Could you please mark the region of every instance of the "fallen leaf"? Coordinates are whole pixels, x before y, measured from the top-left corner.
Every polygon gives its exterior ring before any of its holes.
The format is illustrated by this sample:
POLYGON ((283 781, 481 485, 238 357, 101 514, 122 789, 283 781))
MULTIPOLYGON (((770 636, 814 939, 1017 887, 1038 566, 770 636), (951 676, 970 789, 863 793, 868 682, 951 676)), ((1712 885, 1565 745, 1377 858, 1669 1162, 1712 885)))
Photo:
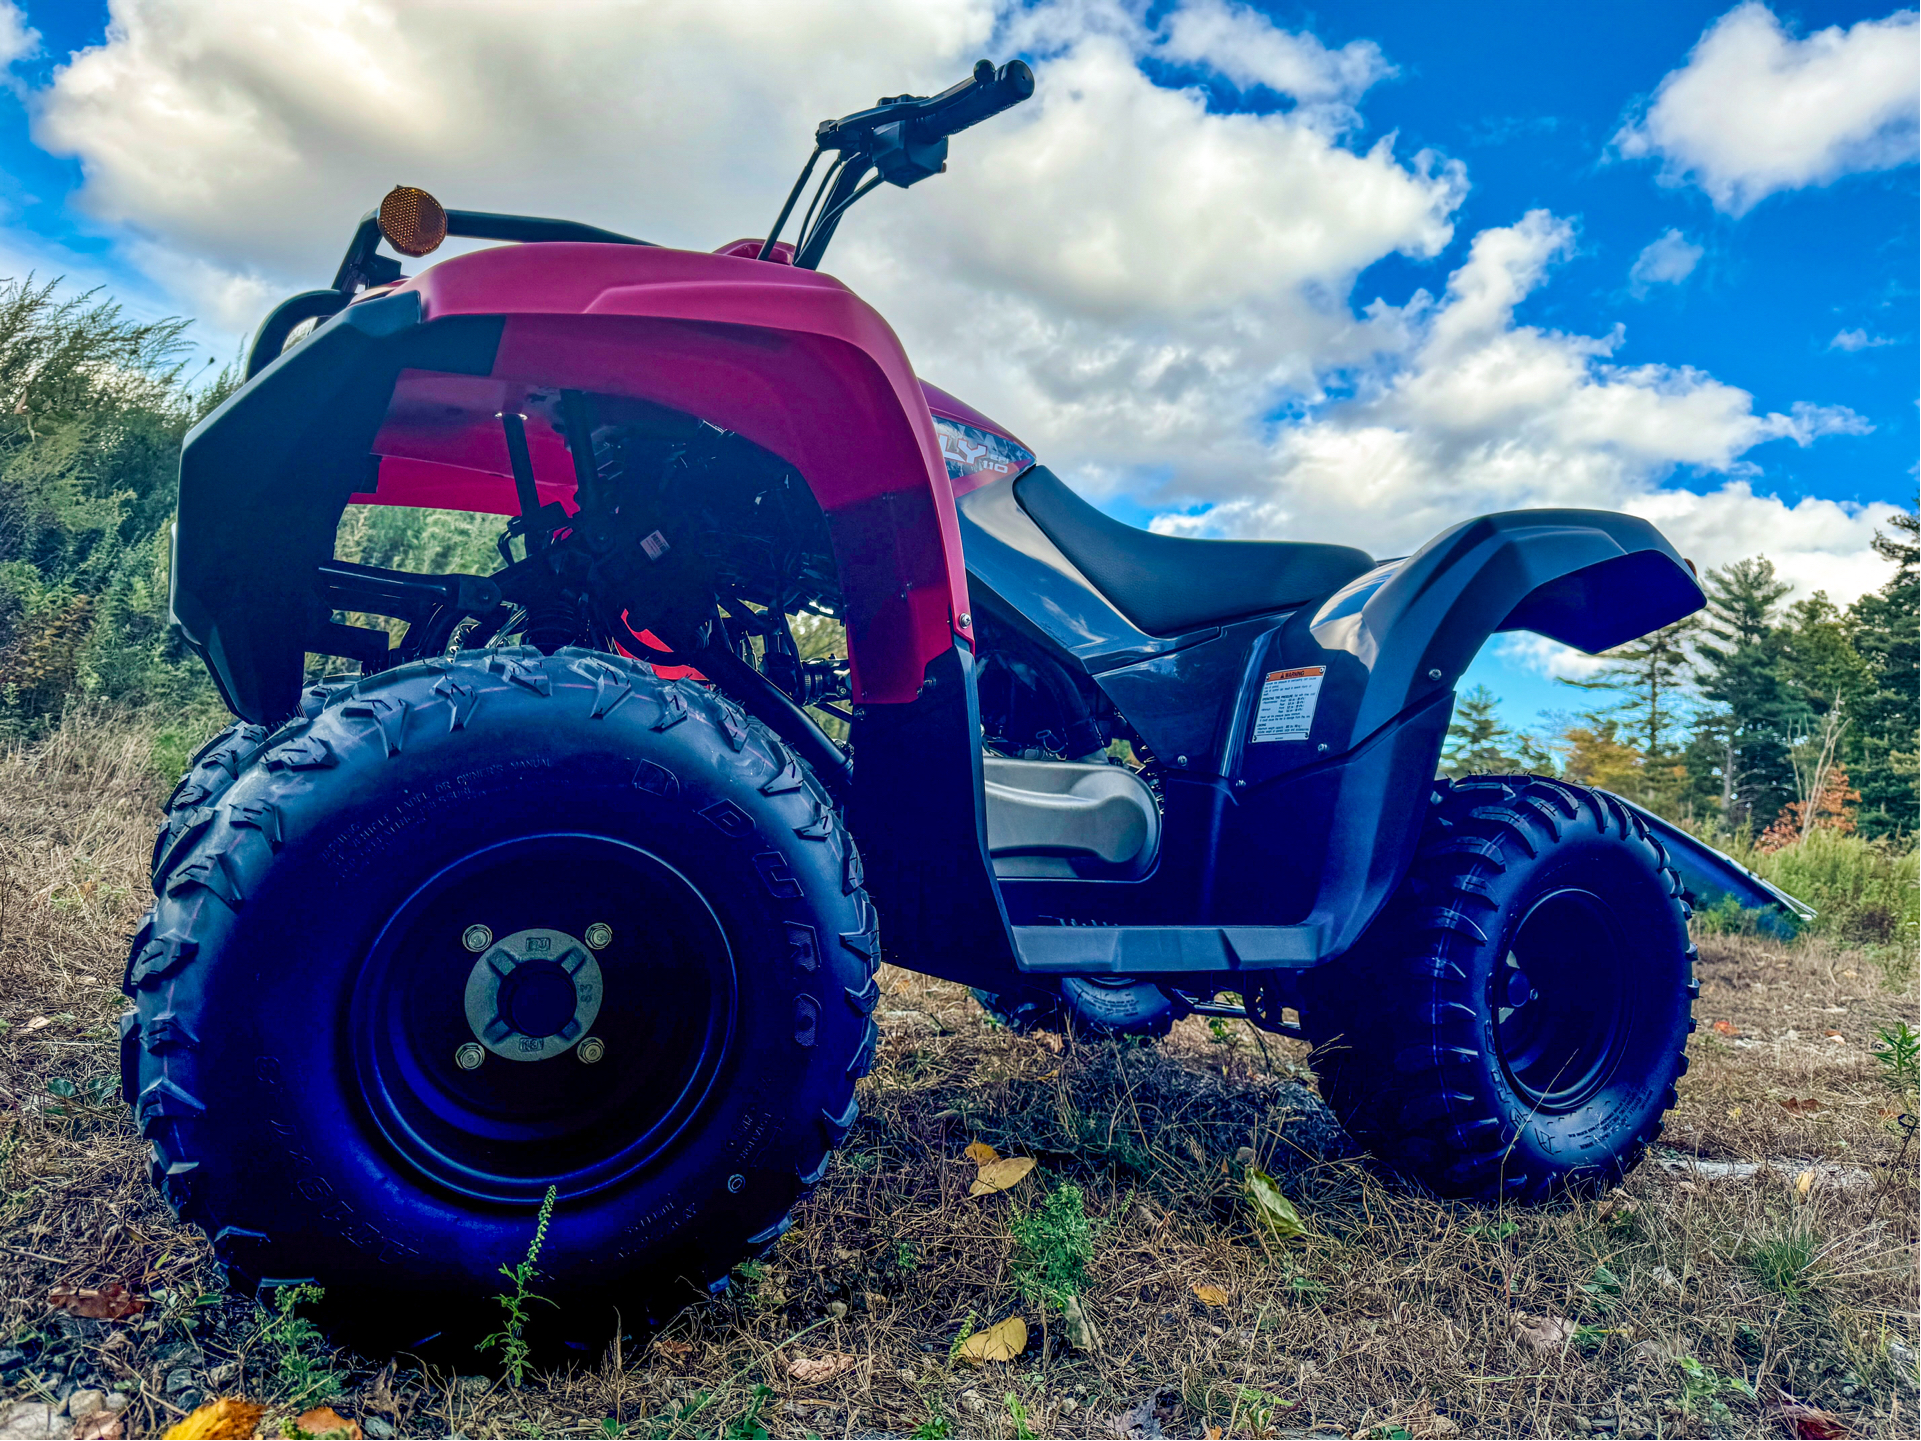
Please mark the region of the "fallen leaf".
POLYGON ((1797 1194, 1805 1197, 1810 1193, 1816 1179, 1816 1172, 1811 1168, 1800 1173, 1796 1178, 1795 1187, 1797 1194))
POLYGON ((1809 1114, 1823 1109, 1817 1098, 1810 1097, 1803 1099, 1798 1099, 1790 1097, 1778 1101, 1782 1108, 1793 1114, 1809 1114))
POLYGON ((858 1366, 858 1357, 840 1353, 830 1353, 821 1356, 797 1358, 789 1364, 789 1373, 795 1381, 804 1385, 815 1385, 832 1379, 858 1366))
POLYGON ((247 1438, 252 1436, 266 1408, 256 1405, 238 1397, 223 1397, 197 1408, 163 1434, 163 1441, 224 1441, 228 1438, 247 1438))
POLYGON ((1727 1020, 1718 1020, 1713 1023, 1712 1028, 1715 1032, 1729 1036, 1735 1036, 1739 1034, 1739 1029, 1727 1020))
POLYGON ((693 1349, 691 1343, 665 1338, 657 1338, 653 1343, 653 1348, 668 1356, 677 1357, 685 1356, 691 1353, 693 1349))
POLYGON ((1007 1362, 1023 1352, 1027 1343, 1027 1327, 1021 1316, 1012 1316, 981 1332, 976 1333, 963 1340, 959 1353, 961 1358, 977 1365, 993 1362, 1007 1362))
POLYGON ((1195 1295, 1200 1302, 1209 1307, 1222 1307, 1228 1304, 1229 1298, 1227 1291, 1211 1284, 1197 1283, 1192 1288, 1195 1295))
POLYGON ((311 1436, 340 1438, 344 1441, 363 1441, 364 1433, 358 1423, 340 1415, 329 1406, 322 1406, 308 1410, 297 1417, 294 1424, 301 1431, 311 1436))
POLYGON ((73 1432, 73 1441, 121 1441, 124 1436, 124 1419, 122 1413, 102 1408, 76 1422, 73 1432))
POLYGON ((1008 1190, 1022 1180, 1033 1168, 1036 1162, 1031 1158, 1008 1158, 995 1161, 981 1167, 970 1188, 970 1196, 980 1196, 1008 1190))
POLYGON ((1223 1433, 1222 1428, 1213 1426, 1208 1426, 1205 1433, 1208 1441, 1222 1441, 1223 1433))
POLYGON ((144 1299, 133 1294, 123 1283, 113 1282, 99 1289, 56 1286, 47 1294, 48 1305, 83 1318, 101 1320, 118 1320, 139 1314, 147 1304, 144 1299))
POLYGON ((1514 1319, 1514 1330, 1517 1339, 1535 1352, 1543 1354, 1561 1351, 1572 1339, 1576 1330, 1575 1323, 1565 1318, 1550 1314, 1536 1317, 1520 1312, 1514 1319))
POLYGON ((1295 1207, 1284 1195, 1277 1184, 1267 1173, 1250 1165, 1246 1170, 1245 1188, 1257 1221, 1275 1236, 1284 1239, 1307 1234, 1307 1227, 1295 1207))
POLYGON ((964 1155, 978 1167, 985 1167, 1000 1159, 999 1154, 991 1145, 981 1141, 971 1142, 965 1149, 964 1155))
POLYGON ((28 1021, 23 1028, 28 1033, 36 1032, 49 1026, 51 1022, 47 1016, 36 1016, 28 1021))
POLYGON ((1825 1030, 1824 1034, 1829 1041, 1839 1044, 1845 1044, 1845 1036, 1841 1032, 1833 1030, 1825 1030))
POLYGON ((1780 1413, 1793 1436, 1811 1441, 1840 1441, 1853 1435, 1839 1416, 1827 1411, 1785 1400, 1780 1407, 1780 1413))

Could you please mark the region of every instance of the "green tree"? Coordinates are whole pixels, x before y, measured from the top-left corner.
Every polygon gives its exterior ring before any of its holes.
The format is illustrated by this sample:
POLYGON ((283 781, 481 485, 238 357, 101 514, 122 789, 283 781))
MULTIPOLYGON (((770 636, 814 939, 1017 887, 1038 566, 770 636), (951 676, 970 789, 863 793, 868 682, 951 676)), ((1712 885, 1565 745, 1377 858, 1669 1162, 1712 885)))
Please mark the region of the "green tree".
POLYGON ((1616 703, 1587 714, 1580 729, 1587 735, 1604 739, 1607 747, 1627 746, 1638 755, 1633 788, 1623 793, 1655 810, 1670 814, 1685 810, 1686 769, 1682 759, 1683 729, 1691 710, 1686 691, 1694 664, 1687 647, 1699 627, 1692 616, 1604 653, 1605 666, 1587 680, 1563 682, 1583 689, 1613 691, 1622 697, 1616 703))
POLYGON ((1708 708, 1698 720, 1685 760, 1690 797, 1719 810, 1722 824, 1731 831, 1764 830, 1797 795, 1786 736, 1806 709, 1784 678, 1784 636, 1778 621, 1780 604, 1792 587, 1777 577, 1772 561, 1757 556, 1707 573, 1707 613, 1695 642, 1700 693, 1708 708))
POLYGON ((1458 699, 1445 743, 1440 774, 1453 779, 1476 774, 1554 773, 1553 756, 1533 736, 1512 730, 1502 722, 1497 711, 1501 700, 1487 686, 1477 685, 1458 699))
POLYGON ((1857 825, 1868 836, 1912 834, 1917 823, 1917 753, 1921 748, 1921 567, 1916 563, 1921 557, 1921 520, 1914 512, 1895 515, 1890 534, 1876 534, 1875 550, 1896 565, 1896 572, 1880 590, 1863 596, 1850 607, 1845 620, 1849 638, 1866 675, 1843 750, 1850 779, 1862 796, 1857 825))

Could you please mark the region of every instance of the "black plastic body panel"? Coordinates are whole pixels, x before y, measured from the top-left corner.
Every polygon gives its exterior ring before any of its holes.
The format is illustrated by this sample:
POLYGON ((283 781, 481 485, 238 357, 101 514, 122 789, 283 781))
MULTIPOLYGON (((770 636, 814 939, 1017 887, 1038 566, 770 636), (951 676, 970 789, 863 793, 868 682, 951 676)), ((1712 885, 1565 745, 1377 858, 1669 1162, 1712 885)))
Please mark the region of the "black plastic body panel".
POLYGON ((929 665, 920 698, 905 705, 863 705, 850 734, 856 758, 848 820, 866 867, 866 883, 880 911, 882 940, 888 959, 909 968, 992 990, 1002 989, 1018 972, 1013 938, 988 853, 978 709, 972 655, 958 644, 929 665))
POLYGON ((308 635, 329 619, 315 584, 319 566, 332 558, 336 527, 350 495, 366 487, 370 452, 400 370, 411 367, 484 376, 492 369, 502 327, 499 317, 457 317, 423 326, 417 293, 405 292, 352 305, 318 327, 304 343, 276 358, 189 433, 182 452, 178 507, 173 539, 172 611, 187 640, 204 657, 228 706, 246 720, 270 724, 293 712, 300 691, 308 635))
MULTIPOLYGON (((1119 613, 1019 508, 1010 482, 997 480, 960 499, 962 537, 978 604, 1050 646, 1062 664, 1079 668, 1100 688, 1153 753, 1164 809, 1161 863, 1142 881, 1007 880, 1000 885, 1015 926, 1242 927, 1293 927, 1321 961, 1352 947, 1399 885, 1419 838, 1459 675, 1494 632, 1525 627, 1589 650, 1605 649, 1682 618, 1704 603, 1692 573, 1654 527, 1634 517, 1596 511, 1548 510, 1489 515, 1456 526, 1410 557, 1377 565, 1323 600, 1177 637, 1147 636, 1119 613), (1276 672, 1314 674, 1317 688, 1298 727, 1258 726, 1263 687, 1276 672)), ((1054 971, 1069 954, 1107 955, 1100 945, 1061 941, 1036 965, 1054 971)), ((1228 945, 1189 935, 1163 947, 1184 957, 1228 945)), ((1113 954, 1151 955, 1162 942, 1145 934, 1113 954)))

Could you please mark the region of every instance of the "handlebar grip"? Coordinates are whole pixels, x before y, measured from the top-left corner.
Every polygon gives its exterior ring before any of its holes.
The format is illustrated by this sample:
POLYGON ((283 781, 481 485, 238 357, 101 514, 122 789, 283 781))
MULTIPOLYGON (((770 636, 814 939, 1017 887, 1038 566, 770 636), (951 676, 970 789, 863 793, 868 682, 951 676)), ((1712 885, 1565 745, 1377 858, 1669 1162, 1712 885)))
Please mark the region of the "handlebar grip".
POLYGON ((995 71, 990 62, 983 60, 977 66, 973 77, 927 102, 927 109, 912 124, 915 139, 930 140, 956 133, 983 121, 1031 97, 1035 84, 1032 70, 1021 60, 1012 60, 995 71))

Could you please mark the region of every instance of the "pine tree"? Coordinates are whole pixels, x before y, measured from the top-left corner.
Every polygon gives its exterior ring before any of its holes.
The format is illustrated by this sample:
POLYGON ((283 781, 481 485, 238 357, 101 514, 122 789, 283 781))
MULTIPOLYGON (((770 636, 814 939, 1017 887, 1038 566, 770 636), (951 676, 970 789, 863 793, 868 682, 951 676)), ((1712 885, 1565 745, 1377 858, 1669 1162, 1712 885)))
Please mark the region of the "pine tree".
MULTIPOLYGON (((1619 702, 1586 715, 1584 733, 1607 737, 1607 745, 1626 744, 1640 753, 1635 785, 1626 793, 1639 802, 1666 813, 1685 809, 1686 770, 1681 758, 1681 732, 1691 710, 1686 689, 1694 664, 1687 648, 1699 625, 1691 616, 1603 654, 1607 665, 1588 680, 1563 682, 1586 690, 1609 690, 1621 694, 1619 702)), ((1570 731, 1565 742, 1575 744, 1570 731)))
POLYGON ((1921 518, 1912 512, 1893 516, 1892 534, 1876 534, 1875 550, 1896 565, 1896 574, 1878 591, 1859 598, 1845 617, 1848 636, 1866 671, 1866 678, 1843 749, 1849 773, 1862 797, 1858 823, 1864 834, 1879 836, 1913 833, 1917 822, 1917 755, 1921 745, 1921 587, 1921 518))
POLYGON ((1710 708, 1699 720, 1685 762, 1694 796, 1717 803, 1723 825, 1730 830, 1764 830, 1796 796, 1787 738, 1795 720, 1806 713, 1783 677, 1785 644, 1778 618, 1780 603, 1792 587, 1778 578, 1771 561, 1757 556, 1707 573, 1708 612, 1695 643, 1701 695, 1710 708))
POLYGON ((1503 724, 1498 714, 1500 698, 1484 685, 1474 687, 1459 698, 1446 740, 1440 774, 1453 779, 1476 774, 1554 774, 1553 756, 1531 735, 1515 731, 1503 724))

